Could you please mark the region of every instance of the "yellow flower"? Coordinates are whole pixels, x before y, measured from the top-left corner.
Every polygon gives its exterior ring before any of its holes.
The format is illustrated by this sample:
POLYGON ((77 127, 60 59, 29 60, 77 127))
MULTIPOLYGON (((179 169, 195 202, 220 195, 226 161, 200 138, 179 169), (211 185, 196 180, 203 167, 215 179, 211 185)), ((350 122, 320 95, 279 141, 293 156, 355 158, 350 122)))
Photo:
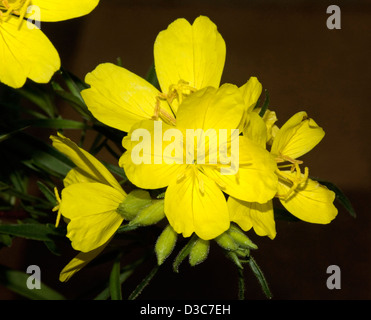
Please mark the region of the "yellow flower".
POLYGON ((79 147, 69 139, 59 134, 58 136, 50 136, 53 142, 53 146, 58 150, 69 157, 77 167, 69 171, 64 181, 64 189, 62 190, 59 211, 68 221, 67 232, 67 237, 71 240, 73 249, 81 251, 62 271, 60 277, 60 281, 67 281, 70 277, 98 255, 106 246, 124 219, 122 215, 117 212, 118 207, 126 199, 126 194, 117 181, 101 162, 94 157, 79 147))
POLYGON ((123 131, 128 132, 136 122, 148 119, 159 119, 169 124, 174 124, 178 107, 185 97, 195 91, 210 86, 218 88, 224 66, 226 49, 224 41, 214 24, 207 17, 201 16, 196 19, 192 25, 186 19, 178 19, 169 25, 167 29, 159 33, 154 44, 154 60, 158 79, 161 91, 142 78, 121 67, 108 63, 102 64, 86 76, 85 82, 90 85, 89 89, 82 91, 82 95, 89 109, 98 120, 105 124, 123 131))
POLYGON ((124 169, 129 180, 140 188, 155 189, 167 187, 165 195, 165 213, 173 229, 178 233, 182 233, 184 237, 188 237, 194 232, 201 238, 205 240, 215 238, 229 228, 230 218, 224 193, 246 201, 253 201, 264 203, 273 198, 276 192, 277 177, 275 173, 276 164, 268 152, 246 137, 240 136, 234 136, 228 132, 240 127, 245 110, 245 106, 239 89, 235 85, 226 84, 217 89, 209 86, 194 93, 185 99, 179 107, 175 127, 162 122, 162 146, 156 145, 155 133, 156 121, 147 120, 136 124, 122 143, 126 150, 119 163, 124 169), (233 140, 238 142, 238 164, 237 173, 231 174, 223 174, 222 170, 226 166, 217 151, 211 147, 213 140, 205 134, 211 130, 216 130, 216 141, 221 142, 221 136, 218 130, 226 130, 229 134, 226 140, 228 144, 228 153, 232 152, 233 140), (147 161, 137 164, 133 157, 134 152, 143 141, 138 143, 134 135, 137 129, 146 130, 151 138, 149 149, 143 148, 142 153, 143 157, 149 156, 147 161), (180 138, 181 148, 175 148, 177 141, 165 137, 167 132, 180 132, 183 138, 180 138), (196 135, 197 142, 188 139, 187 130, 193 130, 196 135), (198 158, 199 150, 204 150, 204 162, 198 158), (209 160, 215 158, 215 163, 209 160), (191 159, 187 158, 191 154, 191 159))
POLYGON ((23 86, 27 78, 39 83, 47 83, 53 75, 60 67, 60 59, 58 53, 50 41, 40 29, 30 24, 23 18, 30 18, 30 20, 45 21, 60 21, 85 15, 92 11, 100 0, 85 0, 81 1, 71 0, 66 1, 48 0, 0 0, 0 81, 14 88, 18 88, 23 86), (39 17, 35 14, 36 10, 39 14, 39 17))
MULTIPOLYGON (((279 179, 277 195, 282 204, 291 214, 304 221, 312 223, 326 224, 331 222, 337 216, 337 210, 333 203, 335 199, 335 194, 324 186, 320 185, 318 182, 308 178, 309 172, 307 166, 302 173, 300 167, 303 162, 297 159, 311 150, 321 141, 325 134, 322 128, 317 125, 314 120, 309 118, 305 112, 298 112, 287 121, 279 130, 274 133, 274 137, 271 149, 271 153, 275 158, 278 165, 277 175, 279 179)), ((263 205, 259 204, 241 201, 230 197, 228 203, 231 213, 231 220, 237 222, 245 231, 253 228, 258 235, 267 235, 273 239, 276 234, 272 201, 270 201, 263 205)), ((269 126, 266 126, 263 119, 259 117, 254 117, 245 131, 248 136, 253 137, 259 136, 258 131, 268 139, 259 141, 260 145, 265 145, 269 140, 267 135, 262 132, 273 128, 273 124, 276 119, 274 115, 270 114, 269 119, 269 126)))

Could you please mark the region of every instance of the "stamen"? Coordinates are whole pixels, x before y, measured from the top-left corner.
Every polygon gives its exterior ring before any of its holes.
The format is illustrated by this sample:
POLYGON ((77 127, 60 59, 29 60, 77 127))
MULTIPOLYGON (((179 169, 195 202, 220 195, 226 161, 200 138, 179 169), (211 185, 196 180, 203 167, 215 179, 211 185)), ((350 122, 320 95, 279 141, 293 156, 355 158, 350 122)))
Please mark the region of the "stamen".
POLYGON ((53 212, 58 211, 58 212, 55 225, 56 229, 58 226, 60 221, 61 215, 60 209, 61 199, 59 195, 57 187, 55 187, 54 190, 55 195, 57 202, 56 206, 52 209, 53 212))
POLYGON ((299 164, 297 163, 295 164, 296 176, 293 176, 282 171, 278 170, 276 170, 276 174, 280 176, 286 180, 292 183, 292 185, 288 191, 285 195, 278 195, 278 194, 275 196, 284 200, 287 200, 292 194, 301 184, 306 182, 308 178, 309 174, 309 170, 308 167, 305 167, 303 177, 300 169, 299 164))
POLYGON ((27 8, 28 8, 32 0, 17 0, 14 2, 9 4, 9 0, 0 0, 0 23, 10 17, 11 15, 18 16, 19 20, 19 24, 18 28, 20 27, 27 12, 27 8))

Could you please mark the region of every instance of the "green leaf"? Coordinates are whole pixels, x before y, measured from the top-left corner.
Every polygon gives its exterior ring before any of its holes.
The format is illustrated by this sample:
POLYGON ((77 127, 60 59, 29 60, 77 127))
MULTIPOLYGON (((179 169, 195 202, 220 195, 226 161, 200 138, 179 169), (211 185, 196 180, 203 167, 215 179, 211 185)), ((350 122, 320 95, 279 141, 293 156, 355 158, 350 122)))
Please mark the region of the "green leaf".
POLYGON ((22 88, 14 90, 28 100, 32 102, 36 105, 42 110, 43 110, 48 117, 53 118, 56 113, 56 108, 54 102, 47 86, 29 82, 27 82, 22 88))
POLYGON ((128 300, 134 300, 140 295, 143 290, 150 282, 157 272, 159 268, 159 267, 157 264, 150 272, 141 282, 133 291, 128 298, 128 300))
POLYGON ((53 119, 35 119, 25 120, 21 122, 20 121, 21 126, 25 127, 29 126, 42 128, 63 129, 84 129, 88 127, 85 123, 73 120, 61 119, 55 118, 53 119))
POLYGON ((336 196, 336 198, 340 203, 348 212, 353 218, 356 218, 356 213, 354 208, 349 199, 339 187, 338 187, 333 183, 319 179, 315 178, 311 178, 317 181, 321 184, 325 186, 330 190, 334 192, 336 196))
POLYGON ((258 280, 261 286, 264 293, 268 299, 271 299, 272 298, 272 294, 269 288, 268 284, 264 275, 260 268, 255 261, 252 256, 250 256, 248 262, 251 269, 258 280))
POLYGON ((30 275, 20 271, 10 269, 10 268, 0 265, 0 284, 14 292, 26 298, 34 300, 65 300, 66 298, 61 294, 43 283, 42 282, 39 289, 29 289, 27 286, 27 280, 30 276, 30 275))
POLYGON ((159 84, 156 72, 154 63, 153 63, 150 68, 146 76, 146 80, 150 83, 155 87, 158 89, 159 89, 159 84))
POLYGON ((55 226, 33 223, 25 223, 21 224, 0 224, 0 233, 24 238, 33 240, 44 241, 53 241, 57 237, 64 237, 64 232, 61 232, 61 230, 54 227, 55 226))
POLYGON ((119 254, 115 260, 113 264, 113 266, 110 275, 109 285, 111 298, 113 300, 122 300, 121 286, 120 277, 120 262, 121 254, 119 254))
POLYGON ((260 111, 259 114, 260 117, 263 117, 269 105, 270 101, 270 97, 267 89, 265 89, 265 99, 260 111))
POLYGON ((52 204, 55 205, 57 200, 56 199, 54 192, 49 189, 45 184, 40 181, 37 181, 37 185, 39 189, 43 194, 48 201, 52 204))

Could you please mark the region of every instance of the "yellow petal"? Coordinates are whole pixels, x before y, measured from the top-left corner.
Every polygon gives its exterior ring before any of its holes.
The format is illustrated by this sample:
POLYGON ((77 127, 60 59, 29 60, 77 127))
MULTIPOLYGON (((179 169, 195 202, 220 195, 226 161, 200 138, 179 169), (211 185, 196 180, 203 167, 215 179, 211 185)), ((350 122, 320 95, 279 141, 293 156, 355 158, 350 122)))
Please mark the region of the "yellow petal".
POLYGON ((60 211, 63 216, 70 220, 67 227, 67 236, 72 242, 72 247, 76 250, 86 252, 96 249, 108 241, 122 223, 123 218, 116 210, 125 197, 117 190, 109 186, 98 183, 81 183, 71 185, 62 190, 62 200, 60 206, 60 211))
POLYGON ((262 86, 261 84, 256 77, 250 77, 250 78, 240 89, 243 97, 247 112, 251 112, 254 108, 261 94, 262 90, 262 86))
POLYGON ((263 121, 265 122, 267 130, 267 143, 271 145, 279 129, 275 124, 276 121, 278 120, 275 112, 268 109, 267 109, 263 117, 263 121))
POLYGON ((312 119, 308 118, 306 112, 299 112, 293 116, 281 127, 273 141, 271 152, 275 155, 284 155, 295 159, 305 154, 311 150, 321 141, 325 134, 324 130, 316 124, 316 122, 312 119))
POLYGON ((62 1, 58 0, 32 0, 32 5, 40 7, 41 14, 40 21, 50 22, 66 20, 83 16, 90 13, 98 4, 100 0, 66 0, 62 1))
POLYGON ((226 50, 225 44, 214 23, 207 17, 201 16, 196 19, 192 26, 186 19, 179 19, 170 24, 167 29, 159 33, 156 39, 154 47, 154 54, 157 77, 163 93, 168 93, 170 86, 176 84, 181 80, 188 82, 190 86, 199 89, 209 86, 218 87, 220 82, 225 60, 226 50))
POLYGON ((63 269, 60 274, 59 279, 62 282, 67 282, 73 275, 79 271, 95 258, 102 252, 109 242, 108 240, 106 243, 99 247, 91 251, 84 253, 86 252, 81 252, 74 257, 63 269))
MULTIPOLYGON (((85 80, 91 87, 81 92, 83 98, 92 114, 100 121, 105 124, 123 131, 128 132, 134 123, 154 117, 156 104, 161 93, 157 89, 145 80, 125 69, 110 63, 100 64, 94 71, 86 75, 85 80)), ((172 113, 166 101, 160 100, 161 109, 170 114, 172 113)))
POLYGON ((253 112, 251 112, 248 116, 248 121, 245 127, 244 126, 243 135, 245 136, 259 145, 265 149, 266 148, 267 138, 267 128, 266 124, 262 118, 257 113, 253 112))
POLYGON ((72 160, 77 167, 67 175, 65 182, 64 180, 66 186, 72 183, 83 182, 89 182, 93 181, 112 186, 113 187, 120 192, 125 195, 125 193, 118 182, 103 164, 93 156, 86 151, 79 147, 69 139, 60 134, 57 136, 52 136, 50 137, 53 142, 53 146, 72 160))
POLYGON ((206 240, 213 239, 228 229, 230 223, 228 210, 225 198, 218 186, 210 179, 209 179, 196 168, 194 166, 186 168, 184 178, 177 181, 169 185, 165 194, 165 213, 170 224, 177 233, 182 233, 184 237, 189 237, 194 232, 202 239, 206 240))
POLYGON ((60 59, 58 53, 52 44, 40 29, 35 28, 31 30, 27 26, 26 20, 19 26, 19 20, 11 15, 7 20, 0 23, 0 81, 14 88, 19 88, 23 86, 27 78, 39 83, 45 83, 49 82, 54 73, 60 68, 60 59))
POLYGON ((241 93, 237 86, 229 84, 225 84, 218 89, 216 89, 211 87, 205 88, 194 93, 185 99, 178 109, 176 127, 181 130, 192 129, 202 129, 205 131, 209 129, 213 129, 217 130, 222 129, 238 129, 241 123, 244 112, 244 106, 241 93))
POLYGON ((171 181, 176 180, 182 171, 185 165, 182 139, 173 141, 165 141, 166 132, 175 128, 160 121, 147 120, 139 122, 133 126, 132 130, 123 140, 123 145, 126 151, 120 159, 119 164, 124 170, 129 180, 138 187, 146 189, 156 189, 168 186, 171 181), (174 141, 179 141, 180 148, 175 148, 181 153, 179 157, 174 156, 174 160, 167 155, 166 150, 174 141))
MULTIPOLYGON (((279 199, 283 205, 291 214, 304 221, 312 223, 327 224, 331 222, 337 215, 337 210, 333 203, 335 199, 335 194, 324 186, 313 180, 308 179, 306 183, 302 183, 292 194, 287 200, 279 199)), ((286 195, 291 186, 280 178, 278 186, 278 195, 286 195)), ((285 174, 294 175, 296 174, 289 171, 285 171, 285 174)))
POLYGON ((245 232, 253 228, 257 235, 262 236, 267 236, 272 239, 274 239, 276 235, 276 231, 274 217, 273 206, 272 201, 268 201, 267 203, 261 204, 254 202, 247 202, 236 199, 230 196, 227 203, 230 214, 230 220, 236 222, 245 232))
POLYGON ((276 164, 269 152, 244 136, 239 136, 239 155, 238 172, 235 174, 223 174, 216 166, 205 166, 203 167, 205 174, 219 184, 224 192, 234 197, 244 201, 264 203, 273 198, 277 190, 277 175, 275 174, 276 164))

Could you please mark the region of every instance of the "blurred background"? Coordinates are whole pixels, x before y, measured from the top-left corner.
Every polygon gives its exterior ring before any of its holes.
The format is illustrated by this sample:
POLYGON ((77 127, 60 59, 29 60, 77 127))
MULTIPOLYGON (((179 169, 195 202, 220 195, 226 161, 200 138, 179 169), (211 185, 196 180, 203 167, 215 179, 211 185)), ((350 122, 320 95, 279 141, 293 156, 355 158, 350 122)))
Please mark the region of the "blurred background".
MULTIPOLYGON (((268 280, 274 299, 371 299, 371 215, 369 205, 371 186, 370 120, 371 116, 370 64, 371 44, 371 1, 285 1, 189 0, 185 1, 165 0, 102 0, 94 12, 83 18, 57 23, 43 23, 41 27, 59 51, 63 66, 82 79, 100 63, 115 62, 120 56, 124 68, 144 77, 153 61, 153 44, 157 34, 177 18, 184 17, 191 22, 200 15, 206 15, 216 24, 227 45, 227 55, 222 81, 242 85, 252 76, 256 76, 270 95, 270 108, 277 112, 279 127, 295 113, 304 110, 325 130, 326 136, 319 145, 302 159, 309 168, 311 175, 333 182, 345 192, 352 202, 358 217, 353 219, 339 204, 339 215, 330 225, 317 225, 300 222, 277 221, 277 237, 273 240, 258 237, 252 232, 247 233, 260 249, 252 253, 268 280), (341 30, 329 30, 326 26, 328 5, 337 4, 341 10, 341 30), (330 264, 341 268, 341 289, 329 290, 325 283, 330 275, 325 272, 330 264)), ((186 263, 181 265, 179 275, 171 270, 171 261, 163 266, 150 285, 143 292, 139 299, 237 299, 237 271, 233 264, 225 259, 218 246, 212 246, 209 258, 199 266, 192 268, 186 263)), ((0 250, 0 264, 25 271, 29 264, 39 265, 42 271, 42 281, 65 294, 68 298, 77 299, 84 293, 94 292, 94 279, 104 279, 110 273, 98 272, 95 267, 86 268, 66 283, 58 283, 59 272, 75 254, 67 249, 67 254, 59 257, 51 255, 42 243, 14 241, 13 247, 0 250)), ((246 269, 247 299, 265 299, 257 281, 250 270, 246 269)), ((144 266, 125 283, 129 293, 152 266, 144 266)), ((0 286, 0 299, 16 299, 20 298, 0 286)), ((73 118, 75 114, 67 106, 61 111, 65 117, 73 118)))

